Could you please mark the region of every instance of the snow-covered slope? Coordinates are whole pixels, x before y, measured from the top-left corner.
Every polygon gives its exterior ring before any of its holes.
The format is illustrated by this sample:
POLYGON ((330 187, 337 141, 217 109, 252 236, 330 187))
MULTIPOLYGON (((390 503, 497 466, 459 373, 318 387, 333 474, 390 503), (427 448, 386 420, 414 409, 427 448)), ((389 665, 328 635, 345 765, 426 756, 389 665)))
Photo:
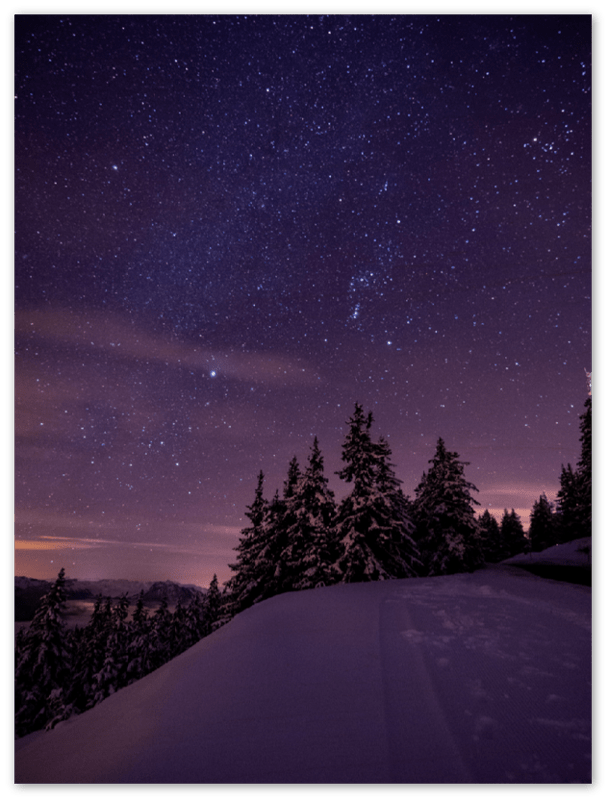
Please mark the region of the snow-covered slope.
POLYGON ((494 567, 469 575, 345 585, 281 595, 255 606, 154 673, 51 731, 35 733, 16 742, 16 783, 536 783, 589 782, 591 768, 591 589, 543 579, 512 567, 494 567))
POLYGON ((586 537, 562 544, 553 546, 537 553, 533 552, 525 554, 520 554, 501 563, 504 564, 525 564, 529 563, 554 564, 562 566, 591 567, 592 547, 592 537, 586 537))

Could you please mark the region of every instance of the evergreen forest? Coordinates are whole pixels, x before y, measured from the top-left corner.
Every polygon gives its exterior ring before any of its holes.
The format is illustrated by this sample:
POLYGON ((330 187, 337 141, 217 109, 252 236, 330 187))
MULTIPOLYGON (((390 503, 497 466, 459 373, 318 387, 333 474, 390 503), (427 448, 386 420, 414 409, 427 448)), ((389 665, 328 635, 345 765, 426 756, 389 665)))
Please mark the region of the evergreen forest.
POLYGON ((42 599, 31 623, 17 633, 15 652, 15 730, 17 738, 39 729, 49 729, 74 714, 79 714, 166 663, 246 609, 277 594, 341 583, 438 576, 470 571, 527 551, 539 551, 556 544, 591 535, 591 397, 587 398, 580 420, 581 457, 575 466, 562 466, 556 504, 552 504, 543 493, 534 504, 527 533, 515 511, 505 509, 500 521, 487 510, 477 513, 476 487, 465 478, 466 463, 439 438, 434 453, 411 498, 403 493, 386 439, 373 437, 373 416, 356 403, 342 447, 342 467, 337 474, 349 489, 338 503, 327 481, 319 442, 315 437, 305 464, 301 466, 295 456, 289 464, 284 485, 270 500, 264 494, 264 472, 258 474, 253 500, 245 511, 249 523, 241 532, 229 580, 220 588, 215 575, 206 593, 197 594, 186 606, 178 602, 172 611, 165 600, 151 615, 140 597, 131 614, 127 597, 114 601, 98 596, 88 624, 68 630, 62 614, 65 603, 65 572, 62 568, 50 591, 42 599))

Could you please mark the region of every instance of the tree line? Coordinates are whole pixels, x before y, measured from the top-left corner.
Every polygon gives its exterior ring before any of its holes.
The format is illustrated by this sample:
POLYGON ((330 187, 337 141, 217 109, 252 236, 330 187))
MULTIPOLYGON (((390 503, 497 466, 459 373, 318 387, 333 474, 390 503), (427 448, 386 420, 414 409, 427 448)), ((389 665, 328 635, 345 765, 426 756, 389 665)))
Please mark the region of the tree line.
POLYGON ((574 469, 570 464, 562 465, 560 477, 560 487, 555 504, 550 503, 544 492, 534 504, 532 509, 528 534, 532 551, 540 551, 550 546, 566 542, 578 538, 591 536, 592 528, 592 399, 588 397, 584 405, 586 410, 580 417, 580 433, 581 451, 579 460, 574 469))
POLYGON ((478 517, 474 508, 479 505, 473 494, 478 489, 464 477, 467 464, 439 438, 434 455, 416 488, 413 499, 404 495, 392 464, 390 446, 382 436, 375 442, 371 434, 373 416, 356 403, 342 448, 343 467, 336 475, 350 485, 350 492, 338 504, 324 474, 323 460, 316 437, 303 472, 295 456, 290 463, 282 494, 277 491, 270 502, 263 497, 264 473, 259 473, 254 499, 245 512, 250 524, 241 532, 236 561, 230 567, 234 574, 224 586, 224 613, 225 619, 264 599, 283 592, 347 582, 444 575, 476 569, 486 563, 498 562, 527 550, 541 550, 553 544, 591 535, 591 397, 587 399, 580 421, 581 457, 575 469, 563 465, 556 505, 550 504, 544 493, 534 505, 527 536, 517 512, 505 510, 500 523, 487 509, 478 517))
POLYGON ((482 538, 474 507, 478 504, 471 494, 477 488, 464 478, 465 463, 439 439, 435 454, 415 491, 413 500, 403 493, 391 460, 391 450, 385 438, 372 439, 373 416, 356 403, 342 448, 343 468, 337 472, 338 477, 350 485, 350 490, 339 504, 329 487, 317 438, 313 442, 306 467, 302 472, 295 456, 290 463, 282 494, 276 493, 270 502, 263 496, 264 472, 259 473, 254 500, 245 513, 251 523, 241 533, 236 562, 229 565, 234 574, 225 585, 224 612, 229 617, 260 601, 283 592, 341 583, 440 575, 476 568, 484 562, 482 538))
POLYGON ((527 536, 517 513, 505 509, 500 522, 486 509, 479 517, 474 508, 480 504, 471 494, 479 490, 464 477, 466 463, 439 438, 434 455, 415 490, 413 499, 405 495, 397 478, 386 438, 372 439, 373 416, 356 403, 342 448, 343 468, 336 473, 351 489, 338 504, 324 473, 324 460, 315 436, 304 470, 295 456, 289 464, 282 492, 267 500, 264 496, 264 473, 259 473, 253 501, 246 511, 249 523, 241 532, 231 576, 221 590, 215 575, 207 592, 170 611, 166 601, 150 616, 140 596, 130 620, 128 598, 112 602, 99 596, 87 626, 68 630, 62 617, 65 595, 65 570, 42 600, 29 627, 20 630, 16 639, 15 712, 16 735, 21 736, 87 710, 117 690, 145 676, 254 604, 280 593, 341 583, 444 575, 473 570, 528 550, 541 550, 553 544, 591 535, 591 398, 587 399, 580 423, 581 456, 575 468, 562 466, 557 503, 551 505, 544 494, 534 503, 527 536))
POLYGON ((133 683, 164 664, 216 629, 219 624, 221 592, 215 575, 206 594, 198 593, 184 606, 179 600, 174 610, 170 611, 165 599, 152 615, 145 606, 142 591, 129 619, 130 604, 126 595, 114 602, 109 598, 97 597, 90 619, 86 626, 69 629, 63 618, 65 606, 65 571, 63 567, 50 591, 42 598, 30 626, 19 629, 16 637, 15 660, 15 732, 18 737, 42 728, 51 729, 59 722, 89 709, 118 690, 133 683))

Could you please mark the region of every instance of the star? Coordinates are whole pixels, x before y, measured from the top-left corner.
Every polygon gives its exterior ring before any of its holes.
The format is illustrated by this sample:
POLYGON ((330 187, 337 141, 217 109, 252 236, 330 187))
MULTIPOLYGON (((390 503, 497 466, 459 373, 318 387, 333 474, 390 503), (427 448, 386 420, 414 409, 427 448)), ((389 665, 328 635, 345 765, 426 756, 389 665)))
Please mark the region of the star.
MULTIPOLYGON (((316 434, 338 495, 342 437, 355 401, 373 411, 377 432, 390 437, 396 473, 411 496, 439 437, 462 456, 483 507, 514 507, 524 520, 541 492, 555 500, 561 464, 576 463, 579 450, 578 418, 587 390, 584 368, 591 364, 591 28, 589 15, 331 15, 313 19, 294 15, 23 15, 15 16, 15 510, 17 535, 33 540, 47 528, 66 538, 92 528, 108 546, 82 549, 81 569, 105 578, 127 565, 133 577, 207 584, 215 571, 225 581, 260 468, 267 474, 268 492, 282 491, 286 467, 295 454, 303 461, 316 434), (166 560, 139 558, 130 536, 136 524, 155 531, 173 555, 166 560)), ((21 574, 52 579, 47 550, 19 550, 21 574)))

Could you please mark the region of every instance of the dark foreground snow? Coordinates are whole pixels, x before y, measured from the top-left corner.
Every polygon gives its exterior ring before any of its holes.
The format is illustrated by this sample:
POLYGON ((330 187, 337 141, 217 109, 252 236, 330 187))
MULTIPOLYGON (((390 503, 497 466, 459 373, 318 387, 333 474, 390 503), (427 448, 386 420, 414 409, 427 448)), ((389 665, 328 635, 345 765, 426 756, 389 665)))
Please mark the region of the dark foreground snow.
POLYGON ((544 783, 589 782, 591 778, 591 591, 588 587, 547 580, 512 566, 498 566, 467 575, 335 586, 277 596, 237 616, 232 622, 152 674, 50 732, 37 732, 16 742, 16 783, 544 783))

